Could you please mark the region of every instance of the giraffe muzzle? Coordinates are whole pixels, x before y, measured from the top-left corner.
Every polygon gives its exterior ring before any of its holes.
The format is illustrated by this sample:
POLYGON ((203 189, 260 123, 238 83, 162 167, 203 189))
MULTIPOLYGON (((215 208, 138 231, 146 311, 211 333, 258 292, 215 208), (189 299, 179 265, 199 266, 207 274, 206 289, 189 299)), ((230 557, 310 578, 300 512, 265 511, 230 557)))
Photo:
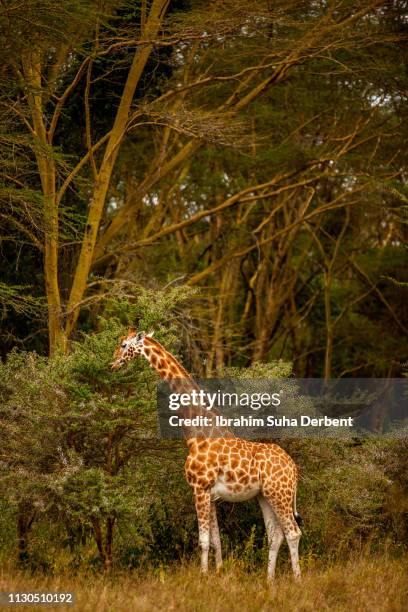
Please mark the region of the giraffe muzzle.
POLYGON ((124 365, 125 361, 123 358, 120 358, 113 362, 112 362, 110 367, 112 371, 115 371, 121 368, 122 365, 124 365))

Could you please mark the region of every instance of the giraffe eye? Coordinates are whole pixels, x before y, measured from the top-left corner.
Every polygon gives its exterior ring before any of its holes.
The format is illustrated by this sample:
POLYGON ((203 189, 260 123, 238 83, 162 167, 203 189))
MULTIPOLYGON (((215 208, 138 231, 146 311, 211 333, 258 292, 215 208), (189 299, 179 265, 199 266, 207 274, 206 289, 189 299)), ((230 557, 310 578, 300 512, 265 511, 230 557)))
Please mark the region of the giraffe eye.
POLYGON ((127 344, 126 342, 123 342, 121 346, 123 349, 126 348, 127 344))

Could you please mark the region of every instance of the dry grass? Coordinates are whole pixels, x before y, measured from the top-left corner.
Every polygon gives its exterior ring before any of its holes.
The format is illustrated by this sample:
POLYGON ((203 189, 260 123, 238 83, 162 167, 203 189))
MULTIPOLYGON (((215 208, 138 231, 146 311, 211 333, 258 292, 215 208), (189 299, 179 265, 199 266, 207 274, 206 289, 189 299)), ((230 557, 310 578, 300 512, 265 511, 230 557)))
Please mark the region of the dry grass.
MULTIPOLYGON (((201 577, 197 568, 191 564, 155 571, 122 573, 106 578, 97 575, 53 576, 34 575, 3 570, 0 575, 0 590, 74 591, 76 595, 76 604, 73 609, 83 612, 120 612, 125 611, 148 612, 156 610, 240 612, 245 611, 342 611, 396 612, 408 610, 408 560, 398 560, 371 557, 355 559, 344 564, 336 564, 324 570, 309 570, 305 572, 301 583, 296 584, 289 574, 280 574, 271 589, 266 586, 263 574, 246 572, 240 569, 231 567, 219 576, 212 574, 206 578, 201 577)), ((42 609, 31 606, 16 608, 22 610, 42 609)), ((58 609, 47 606, 44 610, 58 609)), ((73 608, 58 608, 67 610, 73 608)))

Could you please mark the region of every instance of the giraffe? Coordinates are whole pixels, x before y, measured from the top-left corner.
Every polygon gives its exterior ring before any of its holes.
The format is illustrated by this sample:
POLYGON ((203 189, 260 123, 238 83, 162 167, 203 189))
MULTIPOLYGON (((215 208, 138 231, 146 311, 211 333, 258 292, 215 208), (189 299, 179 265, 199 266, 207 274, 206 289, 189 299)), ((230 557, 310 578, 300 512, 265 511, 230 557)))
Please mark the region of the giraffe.
MULTIPOLYGON (((296 511, 297 466, 285 450, 273 443, 264 443, 238 438, 228 430, 211 428, 212 431, 200 432, 188 430, 184 432, 189 452, 185 465, 186 478, 193 491, 198 522, 199 540, 201 551, 201 570, 205 575, 208 571, 209 548, 214 548, 216 571, 222 568, 222 553, 216 509, 216 501, 240 502, 257 497, 264 519, 269 548, 267 574, 268 581, 273 581, 278 551, 285 537, 290 551, 292 568, 295 579, 300 579, 300 572, 298 548, 301 535, 300 518, 296 511)), ((187 393, 200 388, 174 356, 152 337, 153 333, 139 332, 130 327, 127 336, 123 337, 115 352, 111 370, 117 370, 138 356, 143 356, 162 379, 166 381, 173 392, 187 393)))

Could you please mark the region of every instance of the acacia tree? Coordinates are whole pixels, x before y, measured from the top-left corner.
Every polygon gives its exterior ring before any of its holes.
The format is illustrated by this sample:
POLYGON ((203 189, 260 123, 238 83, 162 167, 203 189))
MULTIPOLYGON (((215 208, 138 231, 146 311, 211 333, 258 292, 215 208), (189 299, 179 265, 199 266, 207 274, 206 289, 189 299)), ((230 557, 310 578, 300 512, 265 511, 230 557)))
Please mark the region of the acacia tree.
MULTIPOLYGON (((131 105, 136 88, 153 48, 153 42, 157 35, 170 0, 154 0, 139 22, 139 35, 144 44, 136 46, 111 129, 104 137, 104 151, 98 170, 94 158, 94 146, 91 141, 90 124, 86 125, 88 151, 79 163, 83 165, 87 160, 91 161, 94 174, 94 182, 87 214, 86 226, 68 302, 66 306, 67 314, 64 320, 58 276, 59 270, 58 258, 60 217, 59 208, 64 193, 72 179, 72 171, 58 190, 58 170, 54 139, 65 103, 82 78, 86 73, 85 112, 89 119, 89 90, 93 59, 103 41, 99 37, 102 19, 107 17, 98 8, 98 3, 79 3, 75 8, 69 3, 62 3, 56 10, 51 12, 51 36, 42 37, 47 26, 46 19, 40 20, 34 36, 34 44, 21 48, 18 57, 12 56, 11 66, 20 84, 17 102, 13 107, 32 137, 32 147, 41 184, 44 231, 43 243, 45 280, 48 309, 48 322, 51 353, 57 348, 65 349, 66 341, 75 324, 77 317, 77 304, 84 293, 97 234, 113 169, 125 131, 131 105), (82 60, 72 81, 66 86, 63 77, 69 65, 79 53, 81 45, 88 40, 92 41, 90 51, 82 60), (68 31, 58 40, 67 25, 68 31), (82 23, 84 13, 87 19, 82 23), (79 36, 76 30, 79 26, 79 36)), ((16 4, 4 10, 3 20, 15 21, 18 28, 23 18, 23 13, 28 7, 16 4)), ((50 10, 50 3, 39 3, 39 9, 50 10)))
MULTIPOLYGON (((214 217, 237 203, 254 202, 295 187, 298 174, 327 162, 327 155, 308 160, 294 171, 276 173, 229 196, 220 205, 185 214, 185 208, 173 216, 172 206, 158 207, 144 227, 135 222, 146 199, 155 198, 166 180, 182 183, 191 161, 204 144, 231 145, 241 134, 247 108, 304 64, 321 58, 330 63, 336 52, 377 42, 377 24, 385 3, 378 0, 354 4, 338 1, 326 8, 309 4, 255 2, 250 8, 239 3, 196 3, 181 16, 169 0, 136 3, 136 8, 130 11, 124 1, 100 5, 94 2, 62 3, 51 9, 48 2, 40 0, 33 7, 32 3, 13 2, 1 8, 2 32, 8 58, 3 73, 5 84, 3 104, 8 120, 8 143, 19 151, 18 172, 4 172, 8 197, 22 205, 5 213, 6 221, 43 252, 50 352, 67 347, 67 341, 75 328, 94 271, 104 274, 121 265, 116 253, 142 248, 174 233, 183 242, 183 229, 209 216, 214 217), (76 95, 83 98, 84 129, 83 148, 71 162, 63 139, 64 116, 76 95), (162 83, 159 93, 148 91, 135 103, 149 61, 161 49, 170 49, 174 78, 162 83), (95 92, 97 83, 107 84, 115 69, 122 70, 123 82, 110 121, 97 125, 98 101, 95 92), (69 256, 72 262, 68 283, 62 283, 64 244, 74 241, 63 234, 66 212, 82 188, 82 205, 75 204, 83 220, 74 222, 76 246, 69 256), (125 174, 126 189, 119 173, 115 175, 118 160, 134 149, 130 145, 138 139, 151 139, 152 146, 139 168, 125 174), (33 17, 29 24, 30 45, 26 44, 27 14, 33 17), (98 62, 109 60, 102 75, 97 72, 98 62), (21 170, 25 158, 28 177, 21 170)), ((224 265, 223 257, 190 279, 197 283, 224 265)), ((350 143, 355 128, 343 137, 350 143)), ((258 247, 252 244, 243 250, 244 254, 258 247)))
MULTIPOLYGON (((118 241, 106 258, 119 258, 122 273, 142 267, 146 274, 157 270, 160 257, 169 259, 178 273, 190 284, 205 286, 207 297, 196 313, 202 352, 210 355, 206 365, 209 372, 232 359, 265 360, 272 354, 297 359, 297 372, 313 373, 312 363, 317 353, 326 352, 326 376, 330 375, 335 333, 347 320, 357 329, 356 319, 377 302, 383 310, 382 325, 386 325, 391 342, 381 360, 404 359, 404 353, 397 349, 399 333, 406 333, 403 310, 398 305, 398 296, 394 294, 395 305, 390 303, 379 288, 378 268, 370 267, 366 253, 371 249, 372 256, 380 257, 384 244, 395 245, 395 265, 403 233, 396 221, 397 212, 391 198, 384 196, 397 179, 403 180, 404 149, 402 143, 405 127, 401 102, 402 83, 394 80, 394 67, 400 50, 388 47, 384 31, 378 41, 379 48, 363 54, 358 46, 339 50, 336 56, 304 63, 293 72, 289 84, 283 81, 254 103, 254 123, 261 123, 256 133, 265 139, 253 142, 256 154, 251 157, 202 147, 193 160, 187 160, 175 176, 155 192, 154 215, 151 202, 141 202, 137 212, 140 223, 129 231, 132 239, 118 241), (320 319, 323 294, 327 316, 320 319), (323 288, 319 282, 324 267, 327 273, 323 288), (384 69, 373 78, 374 67, 384 69), (315 233, 325 240, 322 249, 315 233), (351 221, 343 231, 346 216, 351 221)), ((351 347, 346 362, 339 366, 339 372, 369 365, 365 357, 361 361, 351 347)), ((367 335, 376 343, 372 322, 367 335)), ((341 342, 346 342, 343 328, 341 342)), ((351 343, 353 334, 346 333, 351 343)))

